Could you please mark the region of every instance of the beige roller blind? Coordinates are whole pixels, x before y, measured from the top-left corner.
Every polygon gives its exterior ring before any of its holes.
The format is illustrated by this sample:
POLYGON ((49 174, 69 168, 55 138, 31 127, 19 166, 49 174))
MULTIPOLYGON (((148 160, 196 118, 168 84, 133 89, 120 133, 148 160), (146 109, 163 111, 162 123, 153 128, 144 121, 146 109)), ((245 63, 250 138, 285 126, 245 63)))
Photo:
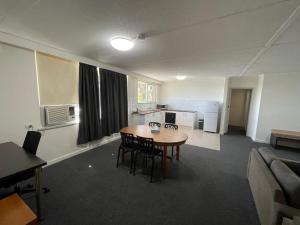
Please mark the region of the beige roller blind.
POLYGON ((67 60, 53 56, 41 53, 37 53, 37 66, 39 87, 40 101, 40 105, 48 105, 71 104, 78 104, 78 91, 79 69, 79 63, 77 62, 67 60))

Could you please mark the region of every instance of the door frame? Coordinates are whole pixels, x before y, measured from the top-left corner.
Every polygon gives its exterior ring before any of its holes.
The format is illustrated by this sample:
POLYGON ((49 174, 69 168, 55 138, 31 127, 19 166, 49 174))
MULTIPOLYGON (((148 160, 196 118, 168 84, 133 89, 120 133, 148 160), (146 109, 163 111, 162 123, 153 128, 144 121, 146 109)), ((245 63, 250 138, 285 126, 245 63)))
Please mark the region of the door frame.
POLYGON ((249 114, 251 110, 252 102, 254 87, 238 86, 234 86, 236 87, 228 87, 228 91, 227 95, 226 102, 224 105, 225 114, 224 121, 224 134, 226 134, 228 133, 229 119, 230 112, 231 100, 232 90, 238 89, 245 90, 249 90, 251 91, 251 95, 249 105, 248 115, 247 122, 246 136, 248 132, 249 116, 249 114))

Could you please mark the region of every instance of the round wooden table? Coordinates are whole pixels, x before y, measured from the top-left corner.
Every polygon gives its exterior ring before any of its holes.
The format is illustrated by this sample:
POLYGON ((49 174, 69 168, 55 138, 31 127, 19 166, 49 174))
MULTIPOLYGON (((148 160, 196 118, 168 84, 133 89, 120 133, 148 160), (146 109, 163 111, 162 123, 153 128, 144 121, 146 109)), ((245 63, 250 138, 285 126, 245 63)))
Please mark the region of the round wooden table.
POLYGON ((176 146, 176 159, 179 160, 180 145, 184 144, 186 141, 188 137, 186 134, 181 132, 177 130, 161 127, 159 133, 153 133, 152 134, 151 129, 152 128, 147 125, 139 125, 135 126, 131 126, 127 127, 121 129, 120 132, 133 134, 135 137, 138 136, 149 138, 153 138, 154 142, 156 146, 163 146, 163 172, 165 177, 167 174, 167 150, 168 146, 176 146))

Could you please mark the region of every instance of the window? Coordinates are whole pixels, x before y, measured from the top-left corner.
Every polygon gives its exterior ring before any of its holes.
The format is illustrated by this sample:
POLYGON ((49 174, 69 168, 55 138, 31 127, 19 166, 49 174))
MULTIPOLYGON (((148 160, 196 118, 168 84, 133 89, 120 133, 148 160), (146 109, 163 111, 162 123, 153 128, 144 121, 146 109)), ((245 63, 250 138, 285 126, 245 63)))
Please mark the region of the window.
POLYGON ((148 83, 142 81, 138 81, 138 103, 145 103, 156 102, 157 100, 157 86, 152 84, 148 84, 148 83))
POLYGON ((147 84, 144 82, 138 81, 138 103, 146 103, 147 101, 147 84))
POLYGON ((36 55, 38 75, 40 102, 41 105, 51 105, 74 104, 78 104, 78 91, 79 69, 79 63, 49 55, 41 53, 37 53, 36 55))

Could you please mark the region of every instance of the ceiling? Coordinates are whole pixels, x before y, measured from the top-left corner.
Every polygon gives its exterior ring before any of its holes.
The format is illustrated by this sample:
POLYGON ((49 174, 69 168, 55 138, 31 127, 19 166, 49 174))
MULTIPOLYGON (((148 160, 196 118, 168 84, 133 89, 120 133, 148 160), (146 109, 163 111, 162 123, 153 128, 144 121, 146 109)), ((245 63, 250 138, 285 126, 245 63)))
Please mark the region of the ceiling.
POLYGON ((55 0, 0 0, 0 31, 11 33, 29 39, 41 42, 70 51, 78 55, 83 56, 164 81, 174 79, 176 75, 185 75, 196 78, 200 76, 232 76, 246 74, 300 72, 300 18, 296 19, 264 53, 255 62, 251 61, 260 51, 299 5, 300 0, 156 0, 55 0), (109 41, 113 36, 122 35, 134 37, 139 33, 146 33, 146 39, 137 41, 135 46, 130 52, 119 52, 111 47, 109 41), (251 62, 251 66, 244 72, 244 68, 251 62))

